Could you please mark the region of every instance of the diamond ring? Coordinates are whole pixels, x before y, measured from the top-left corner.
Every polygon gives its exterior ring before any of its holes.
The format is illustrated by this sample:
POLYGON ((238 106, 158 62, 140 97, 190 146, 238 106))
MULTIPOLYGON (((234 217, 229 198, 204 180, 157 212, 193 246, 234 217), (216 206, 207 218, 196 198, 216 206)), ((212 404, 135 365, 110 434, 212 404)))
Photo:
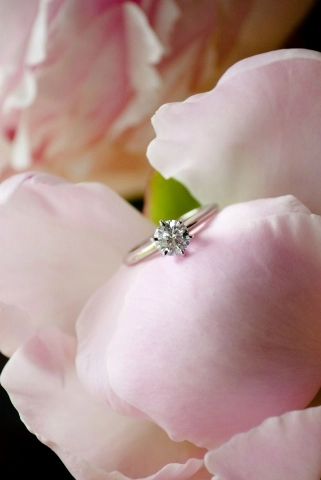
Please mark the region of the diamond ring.
POLYGON ((128 265, 133 265, 158 252, 168 256, 179 255, 184 255, 185 251, 193 237, 193 233, 197 231, 218 212, 218 207, 215 203, 197 208, 185 214, 177 220, 168 220, 166 221, 160 220, 159 225, 156 229, 154 235, 151 239, 136 247, 127 254, 124 262, 128 265))

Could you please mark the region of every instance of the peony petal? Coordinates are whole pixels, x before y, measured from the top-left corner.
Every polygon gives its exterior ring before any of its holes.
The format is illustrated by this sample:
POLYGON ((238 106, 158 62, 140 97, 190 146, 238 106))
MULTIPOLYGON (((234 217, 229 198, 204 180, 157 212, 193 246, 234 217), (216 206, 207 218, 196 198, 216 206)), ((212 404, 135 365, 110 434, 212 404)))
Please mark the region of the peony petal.
POLYGON ((311 215, 295 198, 285 197, 232 206, 224 210, 192 241, 185 258, 169 258, 157 257, 133 267, 124 267, 90 301, 78 320, 77 329, 79 338, 78 373, 90 389, 105 398, 115 410, 140 417, 144 415, 162 426, 175 441, 186 439, 207 448, 226 440, 236 433, 260 424, 267 416, 283 414, 286 410, 305 407, 320 389, 321 367, 320 339, 321 289, 321 218, 311 215))
POLYGON ((319 480, 321 476, 321 455, 320 451, 321 435, 321 407, 299 411, 295 411, 287 413, 281 417, 269 418, 258 427, 246 433, 237 435, 218 449, 211 452, 206 456, 206 464, 209 471, 214 474, 213 480, 255 480, 259 479, 270 480, 280 479, 285 480, 292 480, 298 478, 308 480, 319 480))
MULTIPOLYGON (((121 148, 123 157, 126 149, 120 146, 112 147, 113 141, 129 127, 149 117, 158 98, 161 80, 156 69, 163 52, 163 47, 149 24, 143 9, 134 2, 117 1, 111 3, 94 0, 89 8, 85 2, 65 2, 60 11, 59 21, 51 29, 53 33, 49 39, 50 47, 46 61, 37 73, 38 93, 35 103, 23 114, 23 120, 27 121, 33 160, 38 163, 46 164, 46 168, 58 172, 78 180, 97 170, 97 163, 110 166, 123 161, 117 150, 121 148)), ((144 161, 144 175, 146 179, 146 161, 144 161)))
POLYGON ((135 125, 150 113, 150 104, 155 102, 155 97, 157 97, 161 88, 161 78, 154 67, 160 60, 164 52, 164 48, 148 23, 148 19, 142 10, 138 6, 130 2, 126 2, 123 9, 124 20, 126 27, 126 39, 128 55, 128 71, 130 79, 130 86, 135 93, 133 101, 130 102, 125 110, 113 124, 110 130, 110 136, 117 136, 128 128, 135 125))
MULTIPOLYGON (((26 60, 27 65, 34 66, 39 64, 44 61, 46 57, 47 43, 47 31, 48 15, 49 5, 52 0, 42 0, 39 4, 37 15, 35 19, 29 40, 27 55, 26 60)), ((61 1, 55 2, 59 4, 62 3, 61 1)))
POLYGON ((30 430, 37 435, 39 439, 57 453, 77 480, 119 480, 148 478, 150 480, 183 480, 191 478, 209 480, 209 474, 205 477, 192 476, 202 468, 204 451, 187 442, 173 443, 160 428, 149 421, 132 419, 118 415, 103 404, 96 402, 83 388, 76 375, 74 364, 74 358, 76 343, 74 338, 62 334, 56 330, 51 330, 34 337, 16 352, 6 365, 1 377, 3 385, 7 390, 22 419, 30 430))
MULTIPOLYGON (((27 180, 37 181, 41 175, 38 175, 33 172, 27 172, 25 173, 18 174, 9 178, 1 184, 0 193, 0 205, 4 204, 9 201, 10 197, 14 194, 15 190, 18 188, 27 180)), ((59 183, 63 182, 63 178, 58 180, 59 177, 46 175, 42 177, 45 181, 46 178, 50 179, 55 180, 59 183)))
POLYGON ((151 164, 167 178, 173 177, 182 182, 198 200, 204 203, 216 201, 222 206, 240 201, 291 194, 295 195, 314 212, 321 213, 321 193, 318 180, 321 174, 319 155, 321 147, 318 126, 321 121, 321 86, 319 80, 321 73, 321 53, 304 50, 281 50, 243 60, 229 70, 222 78, 215 89, 207 93, 193 97, 182 103, 162 106, 152 120, 158 137, 149 145, 148 154, 151 164))
MULTIPOLYGON (((0 266, 2 274, 0 282, 0 300, 7 305, 15 306, 27 315, 34 329, 45 325, 57 325, 70 334, 74 331, 74 322, 82 307, 92 293, 110 277, 121 263, 126 252, 147 237, 155 227, 116 194, 101 184, 86 184, 72 185, 55 177, 41 174, 35 176, 23 174, 3 183, 0 188, 0 223, 1 227, 0 250, 0 266)), ((1 319, 1 325, 8 321, 15 321, 9 316, 1 319)))
POLYGON ((39 10, 47 0, 31 0, 27 2, 19 0, 2 0, 0 7, 0 30, 1 34, 0 63, 0 109, 2 110, 5 97, 10 90, 14 90, 15 85, 19 83, 19 77, 24 66, 24 60, 27 55, 29 43, 29 37, 33 29, 39 10))
POLYGON ((78 341, 77 348, 78 354, 76 360, 78 374, 82 381, 89 391, 97 397, 102 402, 106 402, 106 397, 110 406, 116 411, 120 411, 124 414, 135 416, 140 416, 138 412, 129 405, 121 401, 117 395, 115 396, 108 382, 106 371, 106 367, 108 351, 108 342, 112 337, 117 327, 117 323, 125 302, 127 293, 140 274, 140 268, 135 268, 129 269, 125 267, 121 267, 112 278, 112 281, 107 283, 97 292, 93 295, 81 312, 76 323, 76 329, 78 341))
POLYGON ((5 117, 15 109, 25 108, 31 105, 35 98, 37 89, 35 76, 33 68, 39 65, 46 58, 47 44, 48 23, 54 19, 56 14, 64 0, 31 0, 27 2, 19 0, 2 0, 0 7, 0 28, 2 41, 0 51, 0 109, 5 114, 1 121, 5 123, 9 120, 5 117))
POLYGON ((1 352, 9 358, 15 351, 22 344, 35 334, 35 330, 34 326, 26 313, 20 310, 19 308, 0 302, 0 326, 1 338, 0 340, 1 352))

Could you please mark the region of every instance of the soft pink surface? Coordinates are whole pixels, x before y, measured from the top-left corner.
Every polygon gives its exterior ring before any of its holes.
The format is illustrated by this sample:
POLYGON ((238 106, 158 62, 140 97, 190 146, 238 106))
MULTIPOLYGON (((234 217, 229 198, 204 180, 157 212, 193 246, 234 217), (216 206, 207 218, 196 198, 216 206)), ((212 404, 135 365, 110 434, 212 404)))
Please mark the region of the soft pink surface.
MULTIPOLYGON (((44 59, 45 53, 45 49, 44 45, 46 40, 44 33, 44 24, 46 20, 47 9, 49 4, 48 0, 28 0, 27 2, 22 0, 2 0, 0 7, 0 103, 0 111, 3 112, 19 104, 19 106, 26 106, 34 99, 35 91, 35 87, 31 68, 36 64, 44 59)), ((61 4, 61 0, 53 0, 56 5, 61 4)), ((0 116, 0 123, 2 123, 4 117, 0 116)))
POLYGON ((50 330, 35 336, 15 352, 2 373, 1 380, 26 426, 59 455, 76 480, 123 480, 132 479, 165 480, 209 480, 210 476, 202 467, 205 450, 196 447, 188 442, 173 443, 162 429, 147 420, 137 420, 121 416, 111 411, 106 405, 99 403, 86 392, 77 378, 74 365, 76 342, 74 338, 62 334, 56 330, 50 330))
POLYGON ((80 377, 95 394, 108 401, 115 410, 141 418, 143 414, 162 426, 174 440, 188 440, 200 446, 210 447, 228 439, 234 434, 257 425, 267 417, 306 406, 320 388, 321 368, 320 337, 321 293, 321 220, 294 198, 288 197, 263 200, 232 206, 224 210, 192 241, 185 258, 167 258, 157 257, 133 267, 123 267, 89 302, 78 320, 77 331, 79 340, 77 364, 80 377))
POLYGON ((90 183, 72 185, 56 177, 45 175, 23 174, 12 178, 0 185, 0 269, 2 273, 0 280, 0 301, 4 304, 1 311, 6 313, 0 316, 0 345, 8 356, 12 354, 15 344, 14 340, 16 331, 18 346, 20 341, 19 323, 24 336, 35 328, 40 328, 51 325, 59 326, 63 331, 70 333, 74 332, 74 323, 81 309, 92 293, 110 277, 121 263, 126 252, 144 239, 154 230, 150 222, 108 188, 98 184, 90 183), (4 332, 10 333, 10 342, 4 332), (19 320, 25 316, 25 321, 19 320))
POLYGON ((149 146, 148 154, 151 164, 166 177, 173 177, 184 183, 198 200, 205 203, 215 201, 222 207, 228 204, 259 198, 293 194, 315 213, 321 213, 321 192, 319 184, 321 173, 320 153, 321 139, 319 128, 321 121, 321 53, 305 50, 282 50, 264 54, 241 61, 226 72, 217 85, 212 91, 191 98, 182 103, 163 105, 152 119, 158 137, 149 146))
POLYGON ((321 454, 320 450, 321 438, 321 407, 291 412, 279 417, 268 419, 260 426, 244 434, 238 435, 220 448, 209 453, 206 458, 206 464, 210 472, 214 474, 213 480, 291 480, 295 479, 314 480, 319 480, 321 476, 321 454))

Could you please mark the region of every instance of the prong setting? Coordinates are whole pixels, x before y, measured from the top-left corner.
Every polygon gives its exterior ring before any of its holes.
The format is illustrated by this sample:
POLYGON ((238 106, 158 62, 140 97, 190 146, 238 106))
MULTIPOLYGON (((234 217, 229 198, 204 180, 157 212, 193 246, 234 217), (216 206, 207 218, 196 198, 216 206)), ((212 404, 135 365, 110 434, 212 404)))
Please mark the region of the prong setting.
POLYGON ((192 235, 190 235, 186 226, 181 220, 168 220, 166 221, 160 220, 159 225, 154 234, 153 240, 156 246, 164 256, 183 255, 190 242, 192 235))
POLYGON ((157 228, 153 236, 147 241, 130 250, 124 259, 125 265, 133 265, 155 254, 158 250, 165 256, 180 255, 184 255, 187 247, 194 236, 191 232, 193 232, 196 225, 195 233, 199 231, 199 227, 202 228, 204 224, 212 219, 219 211, 217 204, 212 204, 201 206, 190 211, 181 216, 179 220, 160 220, 157 228))

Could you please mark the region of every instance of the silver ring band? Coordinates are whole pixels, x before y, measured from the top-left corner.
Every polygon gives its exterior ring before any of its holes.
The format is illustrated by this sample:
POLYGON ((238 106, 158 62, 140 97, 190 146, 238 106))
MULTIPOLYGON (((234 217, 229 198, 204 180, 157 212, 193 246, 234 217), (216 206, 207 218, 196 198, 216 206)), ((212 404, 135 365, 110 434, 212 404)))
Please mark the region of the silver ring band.
MULTIPOLYGON (((209 220, 218 213, 218 208, 217 204, 211 204, 194 209, 180 217, 177 221, 172 220, 165 222, 161 220, 160 223, 161 227, 167 223, 174 222, 182 225, 182 229, 186 230, 185 239, 188 246, 189 240, 193 236, 192 234, 196 232, 209 220)), ((160 249, 157 245, 155 240, 159 240, 155 236, 152 238, 131 250, 127 255, 124 261, 127 265, 133 265, 151 256, 160 251, 160 249)), ((180 254, 184 254, 184 251, 180 251, 180 254)), ((156 230, 155 235, 159 228, 156 230)), ((166 248, 165 253, 166 255, 166 248)))

